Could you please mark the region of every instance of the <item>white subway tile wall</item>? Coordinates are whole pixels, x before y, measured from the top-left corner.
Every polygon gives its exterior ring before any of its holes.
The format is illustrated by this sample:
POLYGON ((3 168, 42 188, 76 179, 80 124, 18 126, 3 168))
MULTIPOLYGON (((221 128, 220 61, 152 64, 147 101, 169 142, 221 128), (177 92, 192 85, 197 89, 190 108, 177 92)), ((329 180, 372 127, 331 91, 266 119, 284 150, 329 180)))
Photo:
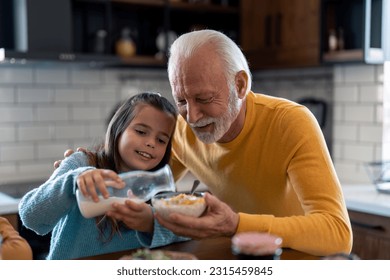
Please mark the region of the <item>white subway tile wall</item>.
POLYGON ((372 161, 379 161, 384 159, 383 146, 384 127, 383 118, 384 72, 383 65, 368 65, 352 64, 350 65, 338 65, 334 67, 334 96, 335 106, 333 122, 334 127, 333 140, 333 160, 339 177, 341 182, 350 183, 370 183, 369 178, 364 167, 364 163, 372 161))
POLYGON ((383 124, 384 122, 383 129, 384 129, 383 136, 383 155, 384 160, 390 160, 390 61, 386 62, 385 61, 383 73, 381 75, 384 84, 383 91, 383 124))
POLYGON ((0 185, 33 181, 45 181, 53 171, 53 161, 63 158, 64 151, 69 148, 90 147, 103 141, 107 119, 115 105, 126 97, 144 91, 157 91, 172 100, 166 71, 162 69, 153 70, 137 69, 104 69, 63 65, 10 66, 2 65, 0 69, 0 185))

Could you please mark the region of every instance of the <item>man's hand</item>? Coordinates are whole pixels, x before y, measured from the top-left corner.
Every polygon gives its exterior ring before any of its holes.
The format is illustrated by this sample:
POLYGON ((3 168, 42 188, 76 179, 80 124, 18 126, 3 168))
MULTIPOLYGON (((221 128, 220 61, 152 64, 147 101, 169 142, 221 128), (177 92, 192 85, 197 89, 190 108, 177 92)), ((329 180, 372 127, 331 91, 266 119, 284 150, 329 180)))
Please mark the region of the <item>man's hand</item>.
MULTIPOLYGON (((68 157, 74 153, 74 150, 73 149, 70 149, 66 150, 64 154, 64 158, 68 157)), ((57 169, 60 165, 63 159, 62 160, 58 160, 54 162, 54 169, 57 169)), ((84 148, 79 147, 76 151, 78 152, 82 152, 86 153, 87 150, 84 148)))
POLYGON ((169 218, 165 219, 160 216, 156 212, 155 216, 160 224, 178 235, 189 237, 193 239, 212 238, 223 236, 231 237, 235 234, 238 226, 239 219, 239 215, 232 210, 229 206, 212 195, 206 192, 205 197, 206 203, 208 206, 205 214, 198 218, 190 217, 176 213, 171 213, 169 218))

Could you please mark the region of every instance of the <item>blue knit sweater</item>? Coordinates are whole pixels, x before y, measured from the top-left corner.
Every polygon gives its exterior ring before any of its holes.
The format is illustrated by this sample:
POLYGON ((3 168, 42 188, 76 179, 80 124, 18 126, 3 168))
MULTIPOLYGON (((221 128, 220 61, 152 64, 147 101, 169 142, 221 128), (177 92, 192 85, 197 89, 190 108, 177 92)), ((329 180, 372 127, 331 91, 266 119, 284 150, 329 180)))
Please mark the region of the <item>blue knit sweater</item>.
POLYGON ((155 219, 153 235, 129 229, 121 229, 120 234, 116 234, 110 242, 105 242, 99 237, 99 233, 94 218, 88 220, 82 216, 78 207, 75 194, 77 187, 76 180, 79 174, 89 169, 95 168, 88 165, 88 159, 84 153, 78 152, 63 160, 61 165, 44 184, 39 187, 32 190, 25 195, 20 202, 19 207, 19 212, 23 225, 40 235, 44 235, 52 231, 50 251, 46 259, 74 259, 89 256, 143 247, 153 248, 175 242, 187 240, 187 238, 176 236, 170 231, 162 227, 155 219))

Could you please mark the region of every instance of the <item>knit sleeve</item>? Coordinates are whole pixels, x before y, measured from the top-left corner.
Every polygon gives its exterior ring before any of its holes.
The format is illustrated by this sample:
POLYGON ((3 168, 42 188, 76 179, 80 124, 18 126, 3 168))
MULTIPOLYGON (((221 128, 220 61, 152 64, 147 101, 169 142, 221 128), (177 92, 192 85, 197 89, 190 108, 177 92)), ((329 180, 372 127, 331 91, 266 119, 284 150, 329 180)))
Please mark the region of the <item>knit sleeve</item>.
POLYGON ((162 226, 155 219, 154 224, 154 230, 153 235, 141 232, 137 232, 136 234, 139 241, 143 247, 149 248, 153 248, 167 245, 172 243, 191 240, 189 239, 191 238, 183 237, 176 235, 171 231, 162 226))
POLYGON ((95 168, 87 165, 88 163, 86 155, 82 153, 76 153, 65 159, 60 166, 45 183, 29 192, 23 196, 19 204, 19 212, 23 225, 39 234, 43 235, 49 233, 64 215, 65 216, 72 208, 77 207, 77 203, 75 193, 77 186, 76 182, 78 175, 87 170, 95 168))

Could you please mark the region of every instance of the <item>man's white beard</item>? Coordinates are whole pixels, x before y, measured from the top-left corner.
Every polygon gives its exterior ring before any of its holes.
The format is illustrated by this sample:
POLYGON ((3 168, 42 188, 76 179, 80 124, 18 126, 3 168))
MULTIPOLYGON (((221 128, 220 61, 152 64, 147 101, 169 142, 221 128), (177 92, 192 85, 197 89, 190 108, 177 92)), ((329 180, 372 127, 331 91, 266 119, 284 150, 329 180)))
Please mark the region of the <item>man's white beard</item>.
POLYGON ((206 117, 202 119, 195 123, 190 123, 188 122, 194 133, 203 143, 210 144, 216 142, 222 138, 227 132, 231 126, 233 122, 237 117, 242 105, 242 100, 238 96, 236 89, 234 87, 231 89, 228 102, 229 102, 227 111, 222 116, 217 118, 213 117, 206 117), (214 123, 214 131, 210 132, 200 132, 195 129, 197 127, 201 127, 213 123, 214 123))

